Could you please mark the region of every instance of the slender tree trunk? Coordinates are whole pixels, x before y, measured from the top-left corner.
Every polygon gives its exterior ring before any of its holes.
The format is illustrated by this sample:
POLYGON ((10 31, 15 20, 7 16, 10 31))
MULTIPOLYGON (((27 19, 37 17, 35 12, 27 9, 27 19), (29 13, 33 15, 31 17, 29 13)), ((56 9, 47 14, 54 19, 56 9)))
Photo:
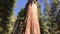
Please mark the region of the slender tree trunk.
POLYGON ((25 21, 26 25, 26 27, 25 34, 40 34, 40 30, 38 17, 37 8, 37 7, 36 3, 32 2, 28 4, 27 13, 25 21))

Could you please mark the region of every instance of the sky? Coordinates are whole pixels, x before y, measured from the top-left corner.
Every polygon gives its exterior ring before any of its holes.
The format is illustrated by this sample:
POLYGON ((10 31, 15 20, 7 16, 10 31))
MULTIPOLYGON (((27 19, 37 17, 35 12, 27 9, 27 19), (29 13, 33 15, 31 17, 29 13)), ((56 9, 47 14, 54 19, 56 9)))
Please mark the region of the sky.
POLYGON ((28 0, 17 0, 15 4, 16 6, 14 8, 15 16, 19 15, 18 14, 18 13, 22 7, 25 7, 25 5, 27 1, 28 0))
MULTIPOLYGON (((15 4, 16 4, 16 7, 14 7, 15 16, 17 16, 19 11, 20 11, 23 6, 24 8, 27 2, 27 0, 17 0, 15 4)), ((38 0, 39 3, 41 3, 41 7, 42 13, 43 15, 44 9, 44 1, 42 0, 38 0)), ((50 3, 50 0, 48 0, 48 3, 50 3)))

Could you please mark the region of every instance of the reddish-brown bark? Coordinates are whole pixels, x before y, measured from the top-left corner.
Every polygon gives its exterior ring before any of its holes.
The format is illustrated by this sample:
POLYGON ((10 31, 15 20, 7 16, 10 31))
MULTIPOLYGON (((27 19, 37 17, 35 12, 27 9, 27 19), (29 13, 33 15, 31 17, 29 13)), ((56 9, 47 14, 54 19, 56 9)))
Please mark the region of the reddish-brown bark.
POLYGON ((38 17, 37 9, 37 5, 34 3, 31 4, 31 3, 28 5, 26 18, 25 20, 26 26, 25 34, 40 34, 40 30, 38 17))

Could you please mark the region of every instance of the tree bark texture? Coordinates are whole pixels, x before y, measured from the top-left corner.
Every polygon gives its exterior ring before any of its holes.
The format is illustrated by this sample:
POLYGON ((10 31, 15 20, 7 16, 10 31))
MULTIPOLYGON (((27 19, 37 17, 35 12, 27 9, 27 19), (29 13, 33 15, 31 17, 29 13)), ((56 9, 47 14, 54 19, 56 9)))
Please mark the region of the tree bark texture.
POLYGON ((40 29, 38 17, 37 7, 36 3, 32 2, 30 3, 29 4, 27 9, 26 20, 25 18, 26 27, 25 34, 40 34, 40 29))

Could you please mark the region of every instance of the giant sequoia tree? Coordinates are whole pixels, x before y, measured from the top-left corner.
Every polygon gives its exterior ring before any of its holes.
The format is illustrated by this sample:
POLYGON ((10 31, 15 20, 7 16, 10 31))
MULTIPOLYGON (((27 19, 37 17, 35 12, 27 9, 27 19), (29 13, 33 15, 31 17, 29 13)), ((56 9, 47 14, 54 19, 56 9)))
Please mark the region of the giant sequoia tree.
MULTIPOLYGON (((28 3, 27 3, 25 7, 26 8, 21 9, 19 13, 18 14, 17 19, 14 25, 15 26, 14 29, 13 34, 23 34, 25 31, 26 26, 25 22, 26 14, 28 3)), ((41 8, 38 2, 37 4, 38 12, 37 10, 38 14, 39 18, 38 16, 39 19, 39 23, 41 23, 41 12, 40 8, 41 8)))
POLYGON ((14 18, 13 14, 14 16, 12 9, 13 11, 14 2, 16 1, 12 0, 0 0, 0 34, 10 34, 11 33, 13 29, 12 24, 13 26, 13 16, 14 18))
POLYGON ((26 25, 25 34, 40 34, 40 30, 38 17, 37 8, 37 0, 28 0, 27 12, 25 21, 26 25))

